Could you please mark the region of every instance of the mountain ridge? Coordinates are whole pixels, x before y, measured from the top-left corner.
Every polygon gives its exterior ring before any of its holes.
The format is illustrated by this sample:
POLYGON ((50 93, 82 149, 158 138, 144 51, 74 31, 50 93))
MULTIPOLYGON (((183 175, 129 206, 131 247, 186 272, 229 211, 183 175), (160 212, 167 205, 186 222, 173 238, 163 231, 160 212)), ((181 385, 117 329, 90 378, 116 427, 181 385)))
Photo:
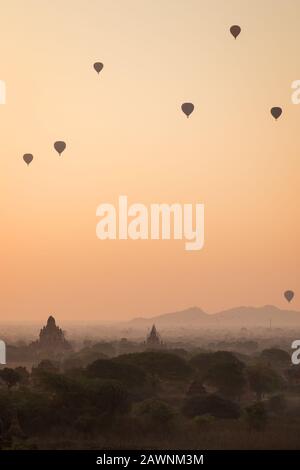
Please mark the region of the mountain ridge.
POLYGON ((149 317, 137 317, 125 323, 129 326, 136 327, 147 326, 154 323, 158 326, 165 327, 201 326, 214 327, 230 326, 251 327, 269 327, 271 321, 273 327, 288 326, 300 326, 300 312, 295 310, 287 310, 271 305, 267 305, 259 307, 245 306, 235 307, 211 314, 209 314, 200 308, 195 306, 182 310, 149 317))

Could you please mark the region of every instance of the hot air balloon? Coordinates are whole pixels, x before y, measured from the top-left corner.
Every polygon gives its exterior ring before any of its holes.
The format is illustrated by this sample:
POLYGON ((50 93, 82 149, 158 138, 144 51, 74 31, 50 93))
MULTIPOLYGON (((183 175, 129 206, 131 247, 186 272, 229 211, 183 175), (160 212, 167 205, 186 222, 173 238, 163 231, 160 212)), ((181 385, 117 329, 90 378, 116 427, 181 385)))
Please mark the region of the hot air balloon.
POLYGON ((97 62, 93 64, 94 68, 98 74, 100 73, 103 68, 103 63, 99 62, 97 62))
POLYGON ((183 112, 187 117, 187 119, 194 110, 194 105, 191 103, 186 102, 188 103, 183 103, 181 107, 181 108, 183 112))
POLYGON ((23 155, 23 159, 26 164, 29 165, 32 161, 33 159, 33 155, 28 153, 27 153, 23 155))
POLYGON ((271 109, 271 113, 272 115, 276 120, 281 116, 282 112, 282 108, 278 107, 274 107, 272 108, 271 109))
POLYGON ((60 156, 61 154, 65 149, 66 147, 66 143, 62 141, 58 141, 54 143, 54 147, 57 152, 58 152, 60 156))
POLYGON ((230 27, 230 31, 234 38, 236 39, 241 32, 241 27, 237 25, 234 25, 230 27))
POLYGON ((291 302, 293 300, 294 296, 294 292, 290 290, 288 290, 284 292, 284 296, 288 302, 291 302))

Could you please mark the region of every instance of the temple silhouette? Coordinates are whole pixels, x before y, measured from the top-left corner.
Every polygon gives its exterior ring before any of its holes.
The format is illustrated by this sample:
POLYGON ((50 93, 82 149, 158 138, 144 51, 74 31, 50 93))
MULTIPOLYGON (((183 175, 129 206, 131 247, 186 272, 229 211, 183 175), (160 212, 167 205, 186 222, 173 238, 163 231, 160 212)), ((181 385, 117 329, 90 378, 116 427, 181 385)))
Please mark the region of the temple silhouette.
POLYGON ((57 327, 55 319, 53 316, 49 316, 47 323, 40 331, 39 335, 39 339, 31 344, 37 351, 43 355, 46 354, 51 356, 55 356, 60 355, 71 350, 71 345, 66 339, 63 331, 58 325, 57 327))
POLYGON ((156 328, 155 324, 154 323, 150 331, 150 332, 147 336, 146 341, 146 345, 147 349, 158 349, 162 347, 163 347, 163 343, 161 339, 161 337, 156 328))

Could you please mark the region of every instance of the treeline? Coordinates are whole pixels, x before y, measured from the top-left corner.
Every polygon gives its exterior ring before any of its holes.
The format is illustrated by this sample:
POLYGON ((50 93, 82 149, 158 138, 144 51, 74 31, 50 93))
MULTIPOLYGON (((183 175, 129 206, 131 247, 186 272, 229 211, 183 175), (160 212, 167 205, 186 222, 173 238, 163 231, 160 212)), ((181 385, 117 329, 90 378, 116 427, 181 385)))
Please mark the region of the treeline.
MULTIPOLYGON (((190 357, 184 350, 164 351, 149 351, 121 355, 115 358, 100 358, 84 366, 77 366, 70 358, 63 361, 43 360, 30 371, 23 367, 0 369, 0 444, 2 449, 19 448, 98 448, 104 447, 119 448, 123 446, 135 448, 188 448, 193 443, 201 447, 205 439, 230 429, 240 436, 244 433, 267 433, 269 425, 280 421, 292 411, 296 426, 300 431, 300 414, 297 422, 297 398, 300 394, 300 369, 290 364, 290 356, 285 351, 275 348, 264 351, 257 357, 241 355, 226 351, 200 353, 190 357)), ((237 446, 237 441, 233 434, 226 445, 237 446)), ((218 447, 218 443, 213 441, 209 445, 218 447)))

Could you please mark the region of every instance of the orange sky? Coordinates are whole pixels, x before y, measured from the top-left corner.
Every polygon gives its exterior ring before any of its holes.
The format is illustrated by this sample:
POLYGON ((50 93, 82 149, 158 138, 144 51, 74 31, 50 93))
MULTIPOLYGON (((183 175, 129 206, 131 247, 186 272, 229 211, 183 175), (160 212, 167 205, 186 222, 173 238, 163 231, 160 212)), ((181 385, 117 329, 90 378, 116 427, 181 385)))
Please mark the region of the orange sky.
POLYGON ((300 3, 296 0, 70 0, 1 0, 0 62, 1 77, 7 84, 7 104, 0 107, 1 142, 0 177, 1 242, 0 253, 2 276, 0 302, 1 320, 43 320, 52 312, 60 320, 110 320, 151 315, 197 305, 210 312, 234 306, 274 304, 285 308, 282 292, 292 288, 297 292, 292 307, 300 310, 300 295, 297 296, 300 260, 299 237, 300 142, 299 137, 300 107, 291 103, 291 83, 300 78, 299 31, 300 3), (96 238, 96 207, 103 202, 116 203, 120 194, 127 195, 130 203, 205 203, 205 248, 198 252, 185 252, 183 241, 101 241, 96 238), (183 101, 191 101, 196 105, 193 115, 187 120, 179 109, 183 101), (52 148, 55 140, 66 140, 67 148, 61 159, 52 148), (283 115, 277 122, 270 116, 271 106, 283 106, 283 115), (242 32, 236 41, 228 32, 231 24, 240 24, 242 32), (91 66, 96 61, 104 62, 104 68, 99 77, 91 66), (34 160, 28 168, 22 160, 23 153, 33 153, 34 160))

